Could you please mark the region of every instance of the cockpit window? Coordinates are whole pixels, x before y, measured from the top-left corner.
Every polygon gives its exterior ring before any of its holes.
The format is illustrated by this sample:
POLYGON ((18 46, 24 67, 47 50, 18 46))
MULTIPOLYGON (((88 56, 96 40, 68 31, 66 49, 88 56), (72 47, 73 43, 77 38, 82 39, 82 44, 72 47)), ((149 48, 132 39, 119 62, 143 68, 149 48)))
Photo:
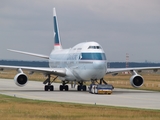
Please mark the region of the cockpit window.
POLYGON ((89 46, 88 49, 101 49, 101 47, 99 46, 89 46))
POLYGON ((105 53, 81 53, 80 58, 82 60, 106 60, 106 58, 105 53))

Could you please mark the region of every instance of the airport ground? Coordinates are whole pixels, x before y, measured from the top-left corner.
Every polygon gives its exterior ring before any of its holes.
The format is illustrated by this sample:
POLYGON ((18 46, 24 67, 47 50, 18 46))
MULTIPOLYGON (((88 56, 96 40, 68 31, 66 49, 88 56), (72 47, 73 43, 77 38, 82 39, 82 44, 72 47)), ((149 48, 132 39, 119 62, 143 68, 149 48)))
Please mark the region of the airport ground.
MULTIPOLYGON (((151 90, 160 91, 160 72, 145 71, 145 72, 140 73, 144 79, 144 85, 138 89, 143 90, 151 90)), ((112 76, 111 74, 105 76, 104 79, 107 83, 112 84, 114 87, 119 88, 125 88, 134 89, 131 85, 129 80, 131 76, 130 74, 122 74, 122 73, 116 76, 112 76)), ((43 82, 46 78, 43 74, 37 73, 32 74, 34 75, 29 75, 28 72, 25 72, 30 80, 38 81, 42 81, 43 82)), ((10 71, 0 72, 0 78, 13 79, 14 77, 17 73, 15 70, 8 70, 10 71)), ((54 82, 61 82, 58 79, 54 82)), ((89 85, 91 83, 89 82, 85 83, 89 85)), ((53 78, 56 76, 52 76, 53 78)))
MULTIPOLYGON (((106 106, 95 104, 90 105, 88 104, 64 103, 60 102, 50 102, 38 100, 31 100, 14 97, 10 97, 2 95, 0 95, 0 118, 3 118, 3 120, 8 120, 10 119, 15 120, 19 119, 24 120, 28 119, 35 120, 50 120, 55 119, 60 120, 64 119, 67 120, 73 120, 71 119, 77 120, 81 119, 82 120, 94 119, 99 120, 104 119, 119 120, 123 119, 124 120, 128 119, 135 120, 147 120, 145 119, 159 120, 160 116, 160 110, 146 109, 127 108, 123 107, 113 107, 105 105, 106 106)), ((159 88, 160 80, 160 75, 157 73, 147 74, 149 73, 143 73, 143 78, 144 76, 145 82, 144 87, 141 89, 150 89, 158 91, 160 91, 160 86, 159 88)), ((130 75, 122 74, 121 75, 113 77, 114 76, 109 75, 105 77, 107 81, 115 86, 122 88, 124 87, 128 88, 132 88, 129 82, 130 75)), ((5 71, 4 73, 0 74, 0 78, 5 77, 14 79, 13 78, 16 73, 15 71, 5 71)), ((40 74, 34 74, 31 76, 29 76, 29 79, 38 80, 42 81, 46 78, 42 75, 40 74)), ((151 99, 145 100, 146 99, 136 98, 139 100, 149 101, 150 100, 154 102, 154 98, 147 97, 151 99)), ((12 90, 17 93, 17 91, 14 87, 9 90, 4 92, 13 92, 10 90, 12 90)), ((90 93, 77 93, 80 97, 84 94, 90 95, 88 94, 90 93)), ((133 92, 133 95, 140 94, 144 94, 144 92, 140 93, 136 92, 136 93, 133 92)), ((24 92, 21 92, 25 94, 28 92, 25 90, 19 90, 24 92)), ((58 97, 58 91, 57 93, 51 97, 58 97)), ((127 96, 129 97, 124 97, 124 99, 128 99, 127 98, 131 99, 131 96, 127 96)), ((118 94, 119 93, 115 91, 117 94, 114 94, 114 97, 118 96, 118 94)), ((153 94, 149 92, 145 93, 148 94, 152 95, 153 94)), ((32 91, 36 94, 39 93, 36 91, 32 91)), ((122 95, 121 93, 121 96, 125 94, 124 90, 122 95)), ((104 96, 96 96, 99 97, 106 97, 104 96)), ((45 96, 45 92, 41 92, 44 94, 45 96)), ((66 93, 70 95, 70 92, 66 93)), ((127 93, 128 95, 132 93, 131 91, 131 93, 127 93)), ((156 95, 160 94, 158 93, 156 92, 156 95)), ((60 94, 63 94, 64 96, 63 92, 60 94)), ((6 86, 3 87, 7 87, 7 84, 6 86)), ((40 92, 43 91, 42 89, 40 92)))

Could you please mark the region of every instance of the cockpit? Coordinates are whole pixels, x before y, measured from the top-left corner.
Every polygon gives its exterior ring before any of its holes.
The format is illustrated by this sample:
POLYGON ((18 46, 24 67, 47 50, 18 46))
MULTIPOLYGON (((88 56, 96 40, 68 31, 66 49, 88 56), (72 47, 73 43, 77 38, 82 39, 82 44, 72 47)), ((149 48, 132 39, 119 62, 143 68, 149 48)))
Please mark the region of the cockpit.
POLYGON ((101 49, 101 47, 99 46, 89 46, 88 49, 101 49))
POLYGON ((82 60, 106 60, 106 58, 105 53, 81 53, 79 59, 82 60))

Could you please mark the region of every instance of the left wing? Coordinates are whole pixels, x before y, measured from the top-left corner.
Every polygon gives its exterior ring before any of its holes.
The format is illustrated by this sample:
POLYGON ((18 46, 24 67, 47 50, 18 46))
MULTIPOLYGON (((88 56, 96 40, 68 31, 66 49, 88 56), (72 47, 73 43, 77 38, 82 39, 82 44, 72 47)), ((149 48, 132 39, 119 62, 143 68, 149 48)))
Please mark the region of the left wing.
POLYGON ((136 67, 132 68, 108 68, 106 72, 106 74, 119 73, 119 72, 132 71, 130 72, 135 71, 149 70, 158 71, 160 68, 160 67, 136 67))

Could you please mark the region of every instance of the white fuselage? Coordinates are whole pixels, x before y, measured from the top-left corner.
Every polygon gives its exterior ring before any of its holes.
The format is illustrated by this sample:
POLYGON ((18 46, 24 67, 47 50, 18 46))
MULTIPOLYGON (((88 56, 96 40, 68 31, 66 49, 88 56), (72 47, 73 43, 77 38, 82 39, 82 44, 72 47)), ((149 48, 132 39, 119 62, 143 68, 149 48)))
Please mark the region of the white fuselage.
POLYGON ((106 73, 106 69, 107 63, 105 54, 102 48, 98 43, 94 42, 86 42, 78 44, 72 48, 68 49, 53 50, 50 55, 49 62, 49 66, 52 68, 65 68, 66 70, 66 76, 64 77, 60 77, 61 80, 76 81, 82 81, 97 80, 103 78, 103 77, 106 73))

